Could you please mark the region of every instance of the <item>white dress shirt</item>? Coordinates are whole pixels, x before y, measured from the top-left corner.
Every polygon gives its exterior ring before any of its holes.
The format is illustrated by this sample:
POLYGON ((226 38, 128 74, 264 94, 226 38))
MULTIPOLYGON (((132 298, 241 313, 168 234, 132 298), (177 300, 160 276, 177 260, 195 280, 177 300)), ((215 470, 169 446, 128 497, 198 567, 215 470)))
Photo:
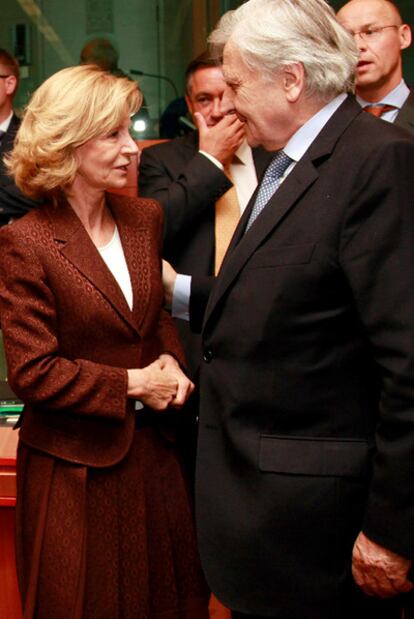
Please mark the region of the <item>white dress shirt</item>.
POLYGON ((99 247, 98 250, 101 256, 117 282, 122 291, 130 309, 132 311, 133 301, 133 294, 130 276, 127 265, 118 230, 116 226, 112 239, 104 246, 99 247))
MULTIPOLYGON (((236 187, 237 195, 241 213, 242 214, 246 207, 257 185, 257 176, 252 151, 245 139, 236 152, 230 167, 230 171, 233 183, 236 187)), ((206 157, 213 163, 222 170, 224 170, 223 164, 207 152, 200 150, 199 152, 206 157)))

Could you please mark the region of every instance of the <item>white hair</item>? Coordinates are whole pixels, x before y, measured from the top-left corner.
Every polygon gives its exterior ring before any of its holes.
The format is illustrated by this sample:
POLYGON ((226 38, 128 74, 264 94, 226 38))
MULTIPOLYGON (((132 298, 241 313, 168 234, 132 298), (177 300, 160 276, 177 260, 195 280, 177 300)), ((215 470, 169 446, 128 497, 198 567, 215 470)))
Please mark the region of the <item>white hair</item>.
POLYGON ((250 69, 261 72, 264 77, 271 79, 286 66, 299 62, 303 65, 306 77, 306 90, 308 95, 330 98, 342 92, 353 92, 358 55, 358 50, 353 38, 337 21, 333 9, 323 0, 249 0, 237 9, 226 13, 210 36, 209 41, 215 54, 221 55, 227 42, 231 42, 237 49, 243 61, 250 69))

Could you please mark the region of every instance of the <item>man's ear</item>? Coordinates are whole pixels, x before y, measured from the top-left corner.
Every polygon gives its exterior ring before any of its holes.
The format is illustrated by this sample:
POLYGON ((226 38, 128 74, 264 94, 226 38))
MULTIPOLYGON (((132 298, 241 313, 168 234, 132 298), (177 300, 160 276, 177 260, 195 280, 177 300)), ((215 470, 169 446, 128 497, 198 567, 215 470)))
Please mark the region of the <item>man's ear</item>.
POLYGON ((305 72, 302 63, 296 62, 284 67, 282 75, 282 81, 287 100, 291 103, 296 102, 304 90, 305 84, 305 72))
POLYGON ((15 92, 17 87, 17 78, 13 75, 9 75, 5 80, 5 89, 6 93, 8 96, 12 96, 15 92))
POLYGON ((399 27, 400 49, 402 50, 407 48, 411 45, 412 39, 412 33, 410 27, 406 24, 404 24, 399 27))

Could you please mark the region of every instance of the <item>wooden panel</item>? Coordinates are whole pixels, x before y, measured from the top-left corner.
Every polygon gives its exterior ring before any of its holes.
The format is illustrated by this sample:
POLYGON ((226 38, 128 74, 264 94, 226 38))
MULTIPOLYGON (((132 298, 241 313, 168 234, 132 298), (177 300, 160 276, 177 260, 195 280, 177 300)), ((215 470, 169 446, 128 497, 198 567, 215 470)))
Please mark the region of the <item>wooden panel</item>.
POLYGON ((16 494, 15 467, 16 459, 16 450, 18 438, 18 431, 14 431, 11 427, 0 427, 0 619, 22 619, 20 600, 18 589, 15 562, 15 511, 14 507, 16 494))
POLYGON ((15 510, 11 507, 0 507, 0 617, 3 619, 22 619, 20 599, 18 588, 15 564, 14 519, 15 510))
POLYGON ((9 426, 0 427, 0 466, 15 466, 16 460, 16 453, 18 438, 18 431, 9 426))
POLYGON ((15 474, 16 454, 18 435, 18 431, 14 431, 11 426, 0 426, 0 506, 10 506, 15 504, 16 490, 16 478, 15 474))
POLYGON ((145 139, 143 140, 137 140, 136 142, 138 146, 140 151, 145 148, 158 144, 169 141, 168 139, 145 139))

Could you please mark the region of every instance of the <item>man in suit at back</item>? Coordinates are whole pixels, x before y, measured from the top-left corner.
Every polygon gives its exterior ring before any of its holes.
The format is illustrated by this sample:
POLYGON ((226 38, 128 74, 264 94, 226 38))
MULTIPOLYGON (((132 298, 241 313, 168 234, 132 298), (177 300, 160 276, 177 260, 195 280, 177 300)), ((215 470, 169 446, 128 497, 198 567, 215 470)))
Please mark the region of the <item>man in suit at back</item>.
POLYGON ((18 88, 20 75, 18 62, 7 50, 0 48, 0 226, 9 223, 12 219, 23 215, 38 203, 25 197, 17 188, 11 178, 7 175, 3 160, 3 156, 12 149, 15 136, 20 124, 20 120, 14 112, 13 107, 13 100, 18 88))
POLYGON ((360 53, 357 71, 356 92, 358 102, 369 112, 374 114, 389 122, 393 122, 414 133, 414 96, 403 79, 402 51, 411 45, 412 37, 409 25, 403 23, 399 9, 391 0, 350 0, 337 13, 338 20, 354 37, 360 53))
POLYGON ((20 123, 18 118, 13 110, 13 99, 19 86, 19 66, 17 61, 4 49, 0 49, 0 184, 4 185, 10 181, 6 174, 2 159, 4 154, 12 148, 15 135, 20 123))
POLYGON ((190 315, 194 325, 202 323, 203 362, 200 374, 200 417, 196 480, 196 512, 199 547, 206 578, 215 595, 234 612, 234 618, 317 619, 362 619, 369 616, 384 619, 401 619, 402 608, 413 591, 414 525, 414 177, 412 173, 414 141, 406 131, 365 114, 352 95, 359 54, 353 38, 342 28, 325 0, 250 0, 225 15, 210 39, 223 58, 223 72, 228 87, 226 94, 245 126, 249 145, 261 144, 274 155, 254 196, 244 213, 210 292, 204 282, 192 279, 190 315))
MULTIPOLYGON (((244 124, 240 122, 231 107, 225 109, 222 105, 222 99, 225 88, 221 67, 207 53, 203 53, 189 64, 186 73, 186 102, 199 130, 168 142, 144 149, 141 158, 138 181, 140 196, 158 199, 164 208, 166 216, 164 248, 164 257, 179 271, 190 275, 205 276, 217 272, 235 227, 257 184, 257 180, 264 170, 269 158, 263 149, 250 149, 244 138, 244 124)), ((193 375, 200 363, 201 353, 199 336, 192 333, 185 322, 178 320, 177 324, 185 349, 190 371, 193 375)))

